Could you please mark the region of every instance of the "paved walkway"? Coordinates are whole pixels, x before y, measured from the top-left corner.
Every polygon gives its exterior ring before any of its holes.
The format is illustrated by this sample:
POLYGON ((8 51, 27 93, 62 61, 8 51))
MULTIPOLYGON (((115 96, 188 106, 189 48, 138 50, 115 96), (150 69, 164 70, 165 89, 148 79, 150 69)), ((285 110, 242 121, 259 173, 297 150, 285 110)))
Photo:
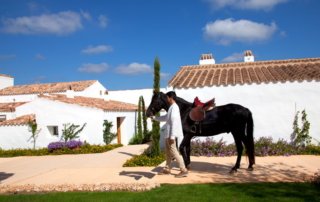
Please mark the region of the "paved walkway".
POLYGON ((149 145, 133 145, 131 146, 124 146, 108 152, 97 154, 69 155, 29 157, 0 158, 0 186, 15 186, 33 184, 39 186, 49 184, 90 184, 113 183, 209 183, 232 182, 289 182, 302 181, 311 176, 320 169, 320 156, 256 157, 256 163, 254 172, 248 172, 245 168, 248 166, 246 157, 242 158, 241 168, 236 174, 232 175, 228 173, 230 169, 235 163, 236 157, 192 157, 191 169, 187 178, 175 179, 174 174, 179 173, 178 169, 173 169, 172 174, 167 176, 157 175, 164 163, 157 167, 122 167, 123 163, 134 155, 142 153, 149 145))

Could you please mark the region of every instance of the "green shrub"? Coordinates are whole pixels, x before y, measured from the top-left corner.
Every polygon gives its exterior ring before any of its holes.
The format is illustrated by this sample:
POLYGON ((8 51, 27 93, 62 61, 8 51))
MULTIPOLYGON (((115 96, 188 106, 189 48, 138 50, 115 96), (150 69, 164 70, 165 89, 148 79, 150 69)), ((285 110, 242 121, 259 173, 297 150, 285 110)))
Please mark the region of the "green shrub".
POLYGON ((299 111, 297 111, 294 118, 293 127, 293 134, 292 132, 291 137, 292 143, 296 146, 306 146, 311 144, 311 140, 312 138, 309 134, 310 127, 310 123, 307 119, 307 114, 305 110, 304 109, 301 113, 301 129, 299 126, 299 111))
POLYGON ((63 124, 64 128, 63 130, 62 128, 62 133, 61 140, 62 140, 66 143, 68 141, 73 140, 80 137, 77 135, 82 132, 82 131, 86 125, 86 123, 85 122, 81 128, 80 127, 79 129, 80 125, 77 125, 68 123, 67 124, 63 124))
POLYGON ((122 166, 126 167, 130 167, 147 166, 156 166, 160 164, 164 161, 165 161, 165 155, 164 153, 160 153, 160 155, 154 156, 148 156, 145 152, 144 154, 135 156, 132 158, 126 161, 124 165, 122 166))
POLYGON ((142 142, 141 136, 136 134, 130 139, 129 144, 130 145, 135 145, 143 143, 142 142))
POLYGON ((46 148, 36 149, 37 150, 29 149, 22 149, 2 150, 0 148, 0 157, 6 157, 27 156, 38 156, 51 155, 72 154, 81 154, 96 153, 100 153, 108 151, 122 146, 121 144, 107 145, 102 146, 98 145, 93 145, 85 144, 79 148, 72 149, 65 147, 64 148, 55 150, 51 152, 46 148))
POLYGON ((113 140, 114 139, 118 136, 117 135, 116 133, 113 133, 112 134, 111 129, 113 126, 112 122, 107 121, 109 120, 104 120, 103 127, 104 127, 103 132, 103 139, 106 145, 110 144, 113 140))

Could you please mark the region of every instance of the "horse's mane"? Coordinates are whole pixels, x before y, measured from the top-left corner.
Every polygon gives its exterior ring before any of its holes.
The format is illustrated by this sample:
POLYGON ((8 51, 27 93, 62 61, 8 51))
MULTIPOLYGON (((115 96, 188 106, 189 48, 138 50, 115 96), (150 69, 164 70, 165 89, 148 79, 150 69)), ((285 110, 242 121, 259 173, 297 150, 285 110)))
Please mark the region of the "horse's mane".
POLYGON ((189 102, 182 98, 177 96, 176 99, 177 102, 182 104, 183 105, 188 105, 192 106, 192 103, 189 102))
POLYGON ((181 105, 187 108, 192 107, 192 103, 189 102, 182 98, 177 96, 176 99, 177 104, 180 105, 181 105))

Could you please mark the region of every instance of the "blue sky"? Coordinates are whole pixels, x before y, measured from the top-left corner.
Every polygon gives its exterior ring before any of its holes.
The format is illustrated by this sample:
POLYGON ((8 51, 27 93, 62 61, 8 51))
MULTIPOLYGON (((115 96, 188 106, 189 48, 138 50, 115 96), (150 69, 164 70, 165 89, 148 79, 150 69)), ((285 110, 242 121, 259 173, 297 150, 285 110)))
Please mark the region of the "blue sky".
POLYGON ((303 58, 320 57, 320 0, 314 0, 135 0, 41 0, 36 1, 10 0, 0 0, 0 74, 7 74, 15 77, 15 85, 85 80, 98 80, 109 90, 152 88, 153 82, 153 64, 155 57, 159 57, 161 65, 161 86, 164 87, 181 66, 197 64, 201 53, 212 53, 217 63, 237 62, 243 60, 243 51, 252 49, 256 61, 303 58))

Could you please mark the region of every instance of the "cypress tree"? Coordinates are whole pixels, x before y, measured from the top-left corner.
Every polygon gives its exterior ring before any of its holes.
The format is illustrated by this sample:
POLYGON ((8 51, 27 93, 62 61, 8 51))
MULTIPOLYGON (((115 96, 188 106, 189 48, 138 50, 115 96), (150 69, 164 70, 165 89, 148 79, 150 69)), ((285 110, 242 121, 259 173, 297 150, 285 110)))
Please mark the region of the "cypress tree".
POLYGON ((148 137, 147 119, 146 112, 145 104, 143 96, 141 96, 141 103, 142 113, 143 129, 143 137, 146 142, 150 140, 150 137, 148 137))
POLYGON ((142 126, 141 121, 142 123, 141 110, 142 112, 141 107, 142 109, 141 104, 141 96, 139 97, 138 108, 138 115, 137 124, 137 128, 138 142, 141 143, 142 143, 143 138, 142 135, 143 135, 142 132, 142 126))
MULTIPOLYGON (((159 156, 160 154, 160 123, 156 121, 153 121, 152 126, 152 135, 151 139, 152 139, 151 151, 151 155, 154 156, 159 156)), ((156 57, 154 61, 154 78, 153 89, 154 93, 156 93, 160 92, 160 63, 158 57, 156 57)), ((157 113, 156 116, 159 116, 159 113, 157 113)))

